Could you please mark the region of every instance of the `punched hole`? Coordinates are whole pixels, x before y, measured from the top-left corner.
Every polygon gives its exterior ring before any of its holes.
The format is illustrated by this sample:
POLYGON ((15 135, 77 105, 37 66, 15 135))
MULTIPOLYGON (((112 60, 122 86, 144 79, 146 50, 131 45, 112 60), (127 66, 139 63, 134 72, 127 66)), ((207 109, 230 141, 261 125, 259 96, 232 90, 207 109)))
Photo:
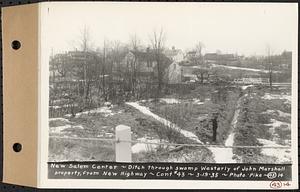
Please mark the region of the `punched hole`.
POLYGON ((14 50, 18 50, 21 46, 21 45, 20 41, 16 40, 14 40, 11 45, 14 50))
POLYGON ((13 148, 14 151, 16 152, 20 152, 22 149, 22 145, 19 143, 14 143, 13 148))

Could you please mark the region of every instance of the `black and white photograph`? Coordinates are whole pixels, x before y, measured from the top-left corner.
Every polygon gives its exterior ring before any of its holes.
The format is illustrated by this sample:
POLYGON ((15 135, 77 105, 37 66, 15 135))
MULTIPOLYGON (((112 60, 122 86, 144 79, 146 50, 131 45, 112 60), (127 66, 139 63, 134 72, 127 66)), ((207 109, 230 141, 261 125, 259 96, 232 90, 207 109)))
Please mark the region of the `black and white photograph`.
POLYGON ((72 4, 72 8, 64 9, 60 7, 50 10, 48 22, 56 26, 51 30, 51 53, 49 57, 49 146, 48 161, 54 162, 65 161, 149 162, 204 163, 236 163, 257 164, 291 163, 291 121, 293 38, 291 31, 292 22, 290 18, 293 14, 288 12, 280 13, 286 7, 229 5, 218 6, 202 5, 192 6, 188 4, 163 6, 130 4, 131 12, 127 12, 127 4, 114 4, 115 10, 105 10, 101 4, 72 4))

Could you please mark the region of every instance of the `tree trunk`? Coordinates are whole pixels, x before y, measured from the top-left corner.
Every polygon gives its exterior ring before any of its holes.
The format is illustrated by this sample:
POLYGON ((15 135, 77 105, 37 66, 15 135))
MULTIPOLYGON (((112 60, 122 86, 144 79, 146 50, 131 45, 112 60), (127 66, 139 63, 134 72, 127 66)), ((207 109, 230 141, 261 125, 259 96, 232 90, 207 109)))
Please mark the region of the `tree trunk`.
POLYGON ((216 117, 212 119, 212 125, 213 133, 213 137, 212 138, 213 142, 216 142, 217 138, 217 130, 218 126, 217 117, 216 117))
POLYGON ((272 82, 273 80, 272 75, 272 71, 270 71, 269 76, 269 82, 271 90, 272 90, 272 82))
POLYGON ((84 75, 83 79, 84 83, 84 90, 83 99, 84 97, 83 101, 84 99, 84 108, 86 107, 88 94, 88 90, 87 85, 88 87, 87 82, 87 61, 86 52, 85 50, 84 61, 84 67, 83 65, 84 71, 84 75))

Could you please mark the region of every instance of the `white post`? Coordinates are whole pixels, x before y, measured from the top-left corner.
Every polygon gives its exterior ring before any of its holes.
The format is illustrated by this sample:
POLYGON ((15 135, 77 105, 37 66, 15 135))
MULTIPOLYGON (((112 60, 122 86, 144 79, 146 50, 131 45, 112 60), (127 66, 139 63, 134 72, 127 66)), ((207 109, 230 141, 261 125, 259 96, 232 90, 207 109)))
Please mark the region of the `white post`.
POLYGON ((132 161, 131 148, 131 143, 129 142, 122 142, 125 141, 131 141, 131 128, 127 126, 123 125, 118 125, 116 128, 116 139, 117 141, 115 145, 116 161, 117 162, 130 162, 132 161))

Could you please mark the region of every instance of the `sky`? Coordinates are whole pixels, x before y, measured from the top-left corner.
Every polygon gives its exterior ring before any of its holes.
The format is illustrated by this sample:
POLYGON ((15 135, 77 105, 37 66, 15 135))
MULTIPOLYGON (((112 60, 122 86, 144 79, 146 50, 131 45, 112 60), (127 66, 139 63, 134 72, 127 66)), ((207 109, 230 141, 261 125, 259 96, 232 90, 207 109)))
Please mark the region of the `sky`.
POLYGON ((297 4, 291 4, 282 3, 278 4, 264 3, 218 3, 132 3, 93 2, 87 3, 78 2, 66 3, 52 2, 50 3, 44 3, 45 9, 41 22, 45 30, 45 38, 49 38, 49 45, 54 53, 72 50, 79 46, 80 34, 84 27, 87 26, 90 32, 90 37, 94 48, 102 47, 104 40, 109 41, 119 40, 124 43, 128 43, 131 35, 136 34, 145 46, 150 45, 150 37, 154 30, 159 30, 163 28, 165 35, 165 46, 170 47, 174 46, 184 51, 192 49, 200 40, 205 46, 204 52, 214 52, 219 49, 222 53, 232 53, 242 55, 266 55, 266 45, 270 46, 273 54, 281 53, 284 50, 293 50, 297 41, 297 4))

